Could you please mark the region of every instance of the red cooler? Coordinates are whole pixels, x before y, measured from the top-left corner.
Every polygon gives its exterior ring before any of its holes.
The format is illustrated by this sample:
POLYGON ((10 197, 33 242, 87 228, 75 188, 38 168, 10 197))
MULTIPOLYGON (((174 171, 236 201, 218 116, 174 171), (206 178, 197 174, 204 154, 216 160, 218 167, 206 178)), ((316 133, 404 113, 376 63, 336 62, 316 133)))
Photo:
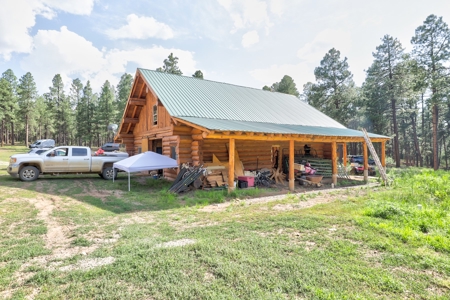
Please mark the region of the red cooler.
POLYGON ((254 187, 254 177, 252 176, 238 176, 238 180, 240 181, 244 181, 248 183, 248 187, 254 187))

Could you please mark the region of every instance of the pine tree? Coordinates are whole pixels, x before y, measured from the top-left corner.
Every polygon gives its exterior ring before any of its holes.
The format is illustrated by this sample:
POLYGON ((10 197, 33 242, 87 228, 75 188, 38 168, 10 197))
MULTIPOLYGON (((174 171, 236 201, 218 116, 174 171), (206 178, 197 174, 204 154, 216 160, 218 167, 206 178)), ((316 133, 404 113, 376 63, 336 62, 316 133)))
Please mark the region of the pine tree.
POLYGON ((174 57, 172 52, 170 54, 167 59, 164 60, 164 64, 163 67, 157 68, 156 71, 165 73, 169 73, 177 75, 181 75, 183 74, 179 68, 178 65, 178 57, 174 57))
POLYGON ((10 107, 10 114, 6 116, 5 123, 5 131, 9 130, 9 134, 6 131, 5 133, 6 142, 8 142, 8 137, 10 136, 9 140, 10 140, 11 145, 15 145, 15 124, 17 120, 18 112, 19 107, 17 102, 18 96, 17 90, 18 82, 17 78, 12 70, 8 69, 2 74, 2 78, 8 81, 12 89, 12 104, 10 107))
POLYGON ((317 83, 312 85, 307 85, 308 90, 304 91, 304 95, 309 94, 308 103, 320 110, 329 116, 343 124, 347 124, 351 117, 354 109, 352 105, 357 94, 355 90, 355 85, 352 78, 353 76, 349 70, 349 66, 347 62, 347 57, 341 60, 340 56, 340 52, 332 47, 326 54, 320 63, 320 66, 316 68, 314 72, 317 83))
POLYGON ((4 141, 6 135, 5 130, 5 125, 8 121, 8 118, 11 118, 12 108, 14 104, 13 90, 11 85, 5 78, 0 78, 0 120, 1 124, 0 133, 0 146, 3 147, 4 141))
POLYGON ((98 104, 98 123, 100 126, 101 131, 101 136, 105 138, 109 141, 113 140, 112 134, 107 131, 107 127, 115 121, 116 117, 116 109, 114 105, 114 89, 107 80, 103 85, 101 91, 98 104))
POLYGON ((442 17, 438 17, 434 15, 430 15, 426 19, 423 24, 416 29, 415 34, 411 41, 413 45, 413 54, 418 63, 426 72, 426 79, 427 85, 432 94, 430 99, 430 103, 432 112, 433 152, 433 166, 436 171, 439 167, 438 148, 438 140, 439 106, 443 101, 444 96, 446 89, 446 65, 450 59, 450 30, 447 24, 443 21, 442 17))
POLYGON ((116 89, 117 93, 115 102, 117 114, 115 119, 114 122, 115 124, 119 124, 123 115, 125 108, 133 83, 133 78, 130 74, 126 73, 121 76, 121 78, 116 89))
POLYGON ((200 79, 204 79, 204 76, 201 70, 197 70, 192 76, 192 77, 200 79))
POLYGON ((73 80, 71 85, 70 94, 71 105, 74 109, 74 119, 75 123, 73 127, 75 132, 74 136, 77 141, 78 145, 82 145, 82 135, 80 130, 83 125, 81 123, 85 121, 79 117, 83 116, 78 112, 83 110, 82 106, 83 86, 83 85, 79 79, 78 78, 73 80))
MULTIPOLYGON (((403 82, 406 76, 406 70, 404 64, 404 50, 400 42, 389 35, 385 35, 382 39, 382 44, 376 47, 376 52, 373 53, 374 61, 372 65, 367 72, 367 76, 370 83, 366 87, 366 92, 369 87, 376 90, 368 92, 372 97, 367 97, 369 106, 378 103, 384 108, 387 108, 382 102, 390 103, 390 117, 392 120, 394 139, 393 150, 396 163, 396 167, 400 167, 399 139, 399 135, 397 117, 397 109, 398 101, 403 98, 405 91, 403 82)), ((369 110, 369 114, 375 113, 375 116, 379 113, 369 110)))
POLYGON ((27 148, 29 145, 29 126, 32 116, 33 118, 34 107, 34 103, 37 96, 37 90, 35 82, 33 77, 31 73, 28 72, 20 78, 18 88, 18 93, 19 97, 18 101, 19 105, 19 113, 25 125, 25 142, 27 148))

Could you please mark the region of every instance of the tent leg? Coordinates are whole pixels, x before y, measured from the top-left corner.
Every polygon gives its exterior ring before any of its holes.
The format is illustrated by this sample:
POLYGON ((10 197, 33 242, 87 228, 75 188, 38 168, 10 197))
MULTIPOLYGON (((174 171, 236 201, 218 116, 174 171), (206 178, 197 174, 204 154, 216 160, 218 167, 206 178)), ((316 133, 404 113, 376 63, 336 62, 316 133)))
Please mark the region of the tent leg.
POLYGON ((130 191, 130 174, 128 171, 128 191, 130 191))
POLYGON ((113 182, 114 184, 114 179, 115 175, 114 177, 115 169, 113 167, 113 182))

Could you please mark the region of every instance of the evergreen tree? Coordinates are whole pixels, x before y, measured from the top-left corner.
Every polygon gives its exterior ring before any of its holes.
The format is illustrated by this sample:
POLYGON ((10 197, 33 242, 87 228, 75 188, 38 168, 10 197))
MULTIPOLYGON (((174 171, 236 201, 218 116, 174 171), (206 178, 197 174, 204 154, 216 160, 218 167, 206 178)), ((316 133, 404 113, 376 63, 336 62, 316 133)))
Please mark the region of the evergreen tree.
POLYGON ((116 93, 117 93, 115 102, 117 114, 114 123, 119 124, 123 115, 125 108, 133 83, 133 78, 130 74, 126 73, 124 73, 121 77, 116 89, 116 93))
POLYGON ((17 104, 18 95, 17 90, 18 82, 17 78, 12 70, 8 69, 2 74, 2 78, 8 81, 12 89, 12 104, 10 107, 10 114, 7 114, 5 121, 5 134, 6 142, 8 142, 8 138, 10 135, 10 141, 11 145, 15 145, 15 123, 18 119, 18 102, 17 104), (8 133, 9 130, 9 135, 8 133))
POLYGON ((164 60, 164 64, 163 67, 157 68, 156 71, 160 72, 169 73, 177 75, 181 75, 183 74, 179 68, 178 65, 178 57, 174 57, 172 52, 170 54, 167 59, 164 60))
POLYGON ((268 91, 277 92, 293 95, 297 97, 299 96, 299 93, 296 87, 295 83, 291 77, 287 75, 285 75, 280 82, 275 82, 271 87, 265 86, 261 89, 268 91))
POLYGON ((197 70, 192 76, 192 77, 202 79, 204 79, 204 76, 201 70, 197 70))
POLYGON ((29 125, 32 120, 34 109, 34 102, 37 96, 37 90, 35 82, 33 77, 31 73, 28 72, 20 78, 18 86, 18 93, 19 99, 18 98, 19 107, 19 112, 21 117, 24 122, 25 126, 25 142, 27 148, 29 145, 29 125))
POLYGON ((5 131, 5 125, 11 117, 12 109, 14 106, 14 101, 13 90, 11 84, 4 78, 0 78, 0 120, 1 124, 0 133, 0 146, 3 147, 4 142, 6 134, 5 131))
POLYGON ((332 47, 326 54, 320 63, 320 66, 316 68, 314 72, 317 83, 312 85, 307 85, 309 91, 304 91, 304 95, 309 94, 308 103, 320 110, 332 118, 343 124, 347 124, 354 110, 352 102, 356 101, 356 96, 355 85, 352 78, 353 76, 349 70, 347 58, 341 60, 340 56, 340 52, 332 47))
MULTIPOLYGON (((400 167, 399 138, 397 115, 397 109, 398 101, 402 99, 406 90, 404 86, 404 82, 406 75, 406 70, 404 64, 404 50, 400 42, 389 35, 385 35, 382 39, 382 44, 376 47, 376 52, 373 53, 374 59, 372 66, 368 69, 367 74, 369 78, 370 84, 366 85, 366 90, 370 87, 379 91, 369 92, 372 97, 368 97, 369 105, 379 103, 382 107, 387 108, 382 104, 378 102, 390 102, 390 115, 392 122, 394 137, 393 151, 396 163, 396 167, 400 167)), ((375 112, 368 110, 370 114, 375 112)))
POLYGON ((112 140, 112 134, 107 131, 107 126, 111 124, 115 121, 116 117, 116 109, 114 105, 114 89, 107 80, 103 85, 101 91, 98 104, 98 117, 97 121, 100 126, 100 136, 107 138, 108 142, 112 140))
POLYGON ((450 31, 447 24, 443 21, 442 17, 438 17, 434 15, 430 15, 426 19, 423 24, 416 29, 415 34, 411 41, 413 45, 413 54, 418 63, 424 70, 426 74, 425 79, 428 87, 431 91, 431 97, 429 101, 431 107, 432 113, 433 151, 433 166, 436 171, 439 167, 438 150, 438 141, 439 105, 443 102, 443 98, 445 97, 447 72, 446 67, 450 58, 450 31))
POLYGON ((73 127, 74 127, 75 133, 75 138, 77 141, 78 145, 81 145, 82 143, 81 127, 83 126, 82 124, 85 120, 79 117, 83 116, 78 112, 83 110, 81 103, 82 103, 83 89, 83 85, 79 79, 78 78, 73 80, 71 85, 70 94, 71 106, 74 107, 74 117, 75 123, 73 127))

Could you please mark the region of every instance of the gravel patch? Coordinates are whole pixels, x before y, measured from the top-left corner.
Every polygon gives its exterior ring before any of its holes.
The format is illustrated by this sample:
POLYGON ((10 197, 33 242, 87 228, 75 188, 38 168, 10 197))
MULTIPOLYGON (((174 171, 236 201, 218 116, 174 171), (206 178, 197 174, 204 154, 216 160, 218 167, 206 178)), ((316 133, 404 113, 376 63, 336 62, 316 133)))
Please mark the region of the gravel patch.
POLYGON ((159 248, 164 248, 179 247, 191 244, 193 244, 197 241, 190 239, 182 239, 180 240, 172 241, 160 244, 158 244, 154 247, 159 248))

